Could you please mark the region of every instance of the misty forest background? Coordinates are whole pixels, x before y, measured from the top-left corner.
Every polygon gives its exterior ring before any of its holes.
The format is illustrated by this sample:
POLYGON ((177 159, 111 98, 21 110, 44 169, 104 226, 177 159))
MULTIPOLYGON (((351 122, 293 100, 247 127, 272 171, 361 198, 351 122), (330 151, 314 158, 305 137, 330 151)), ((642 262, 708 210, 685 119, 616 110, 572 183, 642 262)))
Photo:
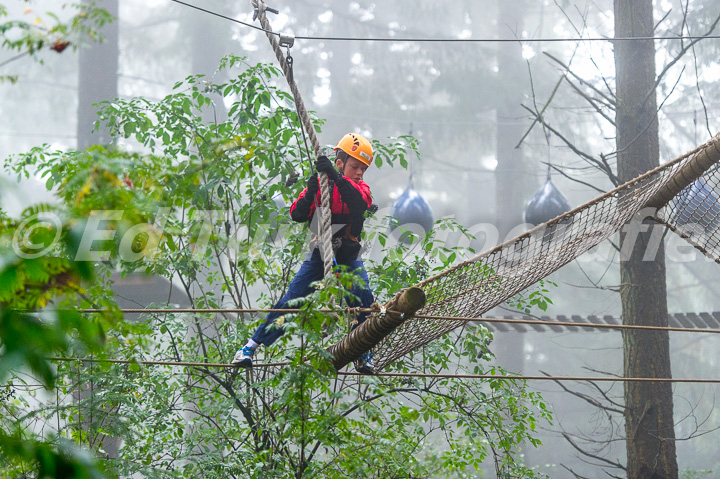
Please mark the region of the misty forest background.
MULTIPOLYGON (((349 40, 299 39, 292 48, 295 78, 309 110, 326 121, 319 136, 323 144, 334 144, 345 132, 356 131, 376 140, 410 134, 419 139, 419 157, 411 159, 410 168, 370 168, 365 177, 380 208, 389 207, 411 185, 430 204, 435 219, 452 217, 478 237, 470 246, 484 250, 527 229, 522 218, 526 201, 546 182, 550 164, 552 180, 573 208, 614 187, 612 180, 584 157, 605 158, 614 169, 616 160, 614 112, 599 99, 615 89, 615 68, 611 41, 544 41, 536 39, 579 38, 613 38, 615 22, 612 1, 528 0, 349 2, 314 0, 270 3, 280 14, 267 13, 275 31, 313 37, 345 37, 349 40), (356 40, 374 38, 516 39, 512 42, 391 42, 356 40), (485 237, 488 223, 499 229, 499 238, 485 237), (534 120, 540 111, 547 128, 534 120)), ((40 51, 41 64, 26 56, 2 66, 1 75, 17 75, 17 81, 0 84, 0 157, 5 158, 46 142, 59 149, 80 148, 109 140, 101 132, 90 132, 96 116, 92 103, 117 97, 162 99, 179 79, 201 73, 219 84, 228 71, 216 72, 220 59, 229 53, 246 57, 249 64, 276 62, 263 32, 168 0, 97 2, 119 19, 103 29, 105 42, 73 52, 40 51)), ((547 380, 529 383, 550 404, 555 420, 538 433, 544 445, 524 450, 524 461, 555 478, 596 477, 605 460, 620 461, 626 456, 622 442, 606 442, 623 422, 594 407, 588 397, 623 398, 623 385, 608 383, 555 384, 547 380)), ((720 39, 711 38, 688 47, 689 40, 656 40, 658 124, 661 162, 668 161, 708 140, 719 128, 720 39)), ((496 356, 494 362, 508 370, 529 375, 579 376, 623 374, 621 333, 596 330, 521 330, 496 331, 491 350, 496 356)), ((552 275, 547 317, 621 316, 620 277, 616 251, 606 243, 552 275)), ((681 477, 720 477, 720 461, 717 456, 720 416, 716 410, 717 384, 674 384, 673 390, 677 459, 681 477)), ((669 313, 690 314, 720 310, 720 267, 688 248, 667 260, 667 299, 669 313)), ((655 1, 656 36, 701 35, 711 32, 720 12, 720 5, 712 0, 655 1)), ((670 333, 670 356, 674 378, 718 378, 718 339, 707 333, 670 333)), ((13 214, 35 201, 52 201, 41 179, 29 179, 19 186, 10 177, 2 178, 2 207, 13 214)), ((202 2, 202 7, 251 24, 251 3, 211 1, 202 2)), ((487 316, 518 316, 523 314, 508 303, 487 316)), ((9 5, 10 17, 23 18, 26 5, 9 5)), ((30 3, 36 13, 55 6, 52 1, 30 3)), ((1 52, 0 63, 14 56, 13 52, 1 52)), ((218 103, 218 115, 227 106, 218 103)), ((285 90, 284 79, 275 80, 285 90)))

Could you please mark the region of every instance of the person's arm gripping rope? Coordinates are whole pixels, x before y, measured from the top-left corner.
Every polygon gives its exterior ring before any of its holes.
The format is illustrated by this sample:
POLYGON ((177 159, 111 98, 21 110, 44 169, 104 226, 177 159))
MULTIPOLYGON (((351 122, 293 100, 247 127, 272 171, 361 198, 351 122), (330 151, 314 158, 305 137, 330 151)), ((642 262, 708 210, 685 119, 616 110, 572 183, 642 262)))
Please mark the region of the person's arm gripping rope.
POLYGON ((293 221, 298 222, 305 222, 310 220, 315 210, 316 197, 319 190, 319 181, 317 176, 313 172, 307 182, 307 187, 293 204, 290 210, 290 214, 293 221))

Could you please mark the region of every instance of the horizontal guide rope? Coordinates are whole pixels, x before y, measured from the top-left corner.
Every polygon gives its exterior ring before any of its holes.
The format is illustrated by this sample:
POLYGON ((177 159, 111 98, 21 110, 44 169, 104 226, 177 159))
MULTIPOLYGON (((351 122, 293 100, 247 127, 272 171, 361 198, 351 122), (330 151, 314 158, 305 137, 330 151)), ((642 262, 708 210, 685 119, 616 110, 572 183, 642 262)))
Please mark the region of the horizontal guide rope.
MULTIPOLYGON (((295 36, 295 40, 332 41, 355 41, 378 42, 406 42, 429 43, 501 43, 578 42, 586 41, 593 42, 636 41, 659 40, 686 40, 719 39, 720 35, 690 36, 655 36, 633 37, 619 37, 615 38, 609 37, 567 38, 538 38, 532 39, 528 38, 516 39, 470 38, 466 39, 454 38, 428 38, 420 37, 408 38, 374 37, 361 38, 357 37, 322 36, 295 36)), ((227 20, 273 35, 280 36, 280 34, 222 14, 178 0, 171 1, 218 17, 227 20)))
MULTIPOLYGON (((234 364, 218 363, 191 362, 175 361, 151 361, 143 360, 139 361, 133 360, 111 359, 106 359, 102 358, 98 359, 67 357, 54 357, 47 359, 51 361, 68 362, 102 363, 123 364, 156 365, 165 366, 199 367, 218 368, 237 368, 234 364)), ((275 363, 266 363, 255 365, 254 368, 263 367, 270 367, 285 366, 290 364, 290 362, 277 362, 275 363)))
POLYGON ((719 39, 720 35, 711 35, 707 36, 661 36, 639 37, 599 37, 577 38, 533 38, 511 39, 473 38, 466 39, 442 38, 424 38, 420 37, 408 38, 369 37, 367 38, 349 37, 295 36, 297 40, 343 41, 393 42, 443 43, 526 43, 557 42, 581 42, 586 41, 593 42, 638 41, 661 40, 685 40, 708 39, 719 39))
MULTIPOLYGON (((121 308, 117 311, 130 314, 141 313, 166 314, 177 313, 250 313, 273 312, 298 313, 304 310, 297 308, 277 309, 267 308, 269 309, 257 308, 176 308, 172 309, 168 308, 121 308)), ((79 310, 83 313, 100 313, 110 311, 109 309, 90 309, 79 310)), ((337 312, 340 310, 333 310, 327 309, 316 309, 317 312, 337 312)), ((369 309, 362 309, 359 311, 372 311, 369 309)))
MULTIPOLYGON (((584 328, 616 329, 623 330, 639 330, 681 332, 720 333, 720 329, 654 326, 592 323, 578 323, 570 321, 555 321, 524 319, 498 318, 476 318, 429 315, 417 314, 412 317, 418 319, 427 319, 453 321, 519 324, 550 326, 560 326, 584 328)), ((156 309, 126 308, 118 311, 130 314, 143 313, 152 314, 187 313, 252 313, 273 312, 298 313, 304 311, 300 309, 224 309, 220 308, 212 309, 205 309, 183 308, 174 309, 160 308, 156 309)), ((82 313, 101 313, 109 310, 99 309, 83 309, 82 313)), ((315 310, 316 312, 329 313, 335 313, 343 311, 324 308, 315 310)), ((353 308, 353 311, 362 312, 375 312, 376 310, 369 308, 353 308)))
MULTIPOLYGON (((570 376, 561 377, 551 376, 499 375, 473 374, 391 373, 378 373, 371 376, 377 377, 422 378, 441 378, 515 380, 562 381, 587 381, 610 382, 660 382, 683 383, 720 383, 720 379, 688 378, 635 378, 613 377, 592 377, 570 376)), ((79 362, 91 363, 96 362, 126 364, 131 364, 173 366, 222 368, 233 368, 237 366, 231 364, 158 361, 141 361, 110 359, 64 358, 47 358, 52 361, 79 362)), ((290 362, 272 363, 256 364, 252 368, 287 366, 290 362)), ((349 372, 337 372, 338 375, 347 376, 369 376, 364 374, 349 372)))
POLYGON ((684 332, 720 333, 720 329, 696 328, 670 327, 658 326, 633 325, 615 324, 587 323, 579 323, 568 321, 547 321, 541 320, 519 319, 493 318, 468 318, 464 317, 450 318, 441 316, 425 315, 416 315, 415 318, 420 318, 442 320, 454 320, 470 322, 482 322, 499 323, 522 324, 552 326, 561 326, 593 328, 618 329, 644 330, 684 332))

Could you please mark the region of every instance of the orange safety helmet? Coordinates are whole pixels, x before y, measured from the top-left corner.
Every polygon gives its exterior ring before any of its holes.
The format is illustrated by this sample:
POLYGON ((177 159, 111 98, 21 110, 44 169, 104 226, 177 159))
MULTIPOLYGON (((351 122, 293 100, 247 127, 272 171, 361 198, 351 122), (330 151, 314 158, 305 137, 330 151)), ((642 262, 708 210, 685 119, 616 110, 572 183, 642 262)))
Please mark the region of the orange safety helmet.
POLYGON ((363 136, 352 133, 348 133, 342 137, 335 147, 335 150, 340 149, 348 155, 358 160, 368 166, 371 166, 373 158, 373 151, 371 143, 363 136))

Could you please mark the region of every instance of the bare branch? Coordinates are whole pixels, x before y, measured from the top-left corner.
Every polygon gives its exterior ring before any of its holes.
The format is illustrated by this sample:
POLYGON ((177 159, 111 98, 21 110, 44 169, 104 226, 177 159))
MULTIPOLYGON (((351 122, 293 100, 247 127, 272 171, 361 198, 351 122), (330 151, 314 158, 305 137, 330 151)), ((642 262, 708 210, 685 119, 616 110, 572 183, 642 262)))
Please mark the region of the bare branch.
MULTIPOLYGON (((554 3, 565 17, 568 22, 578 35, 580 37, 582 37, 583 32, 575 26, 575 25, 571 17, 566 13, 564 8, 559 4, 557 0, 555 0, 554 3)), ((583 25, 583 31, 585 30, 586 22, 584 22, 583 25)), ((584 16, 581 12, 581 16, 584 20, 585 18, 584 16)))
POLYGON ((608 161, 608 156, 617 156, 616 153, 612 153, 608 155, 601 153, 600 154, 601 161, 605 166, 607 170, 608 171, 612 171, 612 168, 608 161))
POLYGON ((685 67, 683 67, 676 81, 673 85, 670 91, 665 97, 658 107, 657 109, 658 113, 662 108, 665 103, 672 94, 679 83, 682 77, 683 72, 684 74, 685 67))
POLYGON ((554 165, 548 163, 542 162, 544 163, 564 177, 572 181, 583 185, 595 190, 600 193, 605 193, 605 191, 592 184, 588 182, 583 181, 573 177, 568 174, 560 168, 554 165))
MULTIPOLYGON (((687 17, 688 19, 689 5, 689 0, 685 0, 685 6, 682 5, 682 0, 678 1, 681 5, 682 13, 682 21, 680 29, 680 35, 682 38, 682 33, 688 26, 687 17)), ((681 45, 684 43, 684 39, 681 39, 681 45)), ((672 9, 667 12, 669 13, 672 9)), ((689 32, 689 27, 688 30, 689 32)))
POLYGON ((595 92, 607 101, 610 105, 616 106, 617 103, 615 98, 609 96, 587 81, 580 77, 576 74, 570 69, 569 65, 564 64, 561 60, 551 54, 547 52, 542 53, 547 56, 552 60, 561 66, 565 71, 582 84, 595 92))
POLYGON ((595 166, 609 177, 612 183, 616 186, 618 185, 618 180, 616 176, 606 164, 596 159, 592 156, 584 152, 579 149, 559 132, 544 121, 543 117, 526 106, 522 104, 521 106, 534 115, 538 122, 542 123, 544 126, 559 138, 575 153, 579 156, 595 166))
POLYGON ((608 396, 607 392, 600 388, 600 386, 594 382, 590 382, 590 383, 603 397, 608 403, 612 404, 618 408, 624 408, 624 404, 616 401, 612 399, 608 396))
POLYGON ((566 76, 562 78, 564 78, 570 86, 594 108, 596 112, 615 127, 616 125, 615 120, 605 113, 598 104, 597 100, 589 96, 576 85, 566 76))
MULTIPOLYGON (((519 148, 526 138, 530 133, 535 125, 539 123, 539 119, 544 113, 554 98, 562 82, 563 78, 562 76, 556 84, 551 93, 550 96, 543 106, 542 110, 538 113, 526 132, 519 141, 515 148, 519 148)), ((534 91, 533 89, 533 103, 537 111, 534 91)), ((529 72, 530 71, 529 64, 528 65, 529 72)), ((532 75, 531 77, 531 83, 532 81, 532 75)))
MULTIPOLYGON (((710 128, 709 121, 709 116, 707 106, 702 93, 700 86, 697 55, 695 50, 695 46, 693 44, 692 49, 693 61, 695 72, 695 83, 699 98, 703 108, 705 120, 705 126, 710 138, 713 136, 710 128)), ((697 127, 697 119, 695 114, 693 121, 696 129, 697 127)), ((694 138, 694 143, 692 144, 697 144, 697 138, 694 138)))
MULTIPOLYGON (((661 23, 665 21, 672 11, 672 8, 670 8, 661 19, 657 22, 656 23, 653 29, 653 32, 655 32, 661 23)), ((685 13, 684 12, 683 19, 683 24, 685 23, 685 19, 686 19, 685 13)))
POLYGON ((583 449, 573 440, 569 434, 563 432, 562 435, 571 445, 574 448, 579 452, 585 456, 606 464, 610 466, 621 470, 625 470, 625 466, 618 462, 612 461, 601 456, 599 456, 583 449))
MULTIPOLYGON (((595 67, 600 74, 603 83, 607 89, 607 90, 613 96, 613 90, 608 83, 606 79, 602 69, 597 64, 592 56, 590 56, 589 59, 595 67)), ((586 6, 585 12, 581 12, 577 6, 574 6, 580 15, 583 20, 583 32, 585 31, 587 24, 588 6, 586 6)), ((561 11, 565 16, 578 34, 578 36, 582 38, 582 33, 578 31, 569 17, 565 13, 563 9, 558 4, 555 0, 556 5, 560 8, 561 11)))
POLYGON ((703 34, 694 38, 686 45, 682 47, 680 51, 663 69, 657 77, 655 84, 655 88, 660 84, 663 78, 670 68, 676 64, 685 54, 688 50, 692 49, 694 45, 712 34, 720 21, 720 15, 718 15, 707 31, 703 34))
MULTIPOLYGON (((542 116, 549 106, 557 93, 562 81, 565 74, 558 79, 558 80, 549 97, 543 106, 542 110, 538 113, 542 116)), ((538 122, 536 117, 531 124, 527 131, 523 136, 518 143, 515 148, 519 147, 530 133, 534 127, 538 122)), ((571 63, 578 49, 579 45, 575 45, 573 52, 570 57, 570 61, 571 63)), ((533 89, 533 104, 535 107, 536 112, 537 108, 535 94, 533 89)), ((529 62, 527 63, 530 76, 531 84, 532 86, 532 74, 529 62)))
POLYGON ((560 466, 572 474, 575 478, 576 479, 592 479, 586 476, 582 476, 578 474, 570 468, 563 464, 560 464, 560 466))
POLYGON ((27 52, 23 52, 1 63, 0 64, 0 68, 12 62, 29 55, 31 53, 27 52))
MULTIPOLYGON (((678 85, 684 71, 684 67, 681 72, 671 90, 656 109, 656 113, 638 133, 633 139, 629 141, 623 149, 617 151, 623 151, 628 148, 643 135, 646 131, 653 123, 658 121, 657 115, 661 110, 665 103, 676 87, 678 85)), ((649 91, 644 101, 645 103, 655 92, 654 88, 649 91)))
MULTIPOLYGON (((569 388, 560 381, 553 381, 559 386, 566 392, 585 401, 585 402, 606 412, 616 413, 621 415, 625 412, 621 409, 618 409, 606 406, 594 398, 590 396, 571 389, 569 388)), ((551 375, 544 371, 539 371, 544 375, 549 377, 551 375)))
POLYGON ((608 265, 605 270, 597 281, 593 281, 589 276, 583 267, 581 263, 576 260, 578 266, 585 277, 593 286, 592 287, 588 286, 574 285, 570 283, 565 284, 579 288, 587 288, 605 290, 614 292, 619 293, 619 287, 601 286, 599 283, 604 277, 608 272, 613 264, 613 261, 608 261, 608 265))

